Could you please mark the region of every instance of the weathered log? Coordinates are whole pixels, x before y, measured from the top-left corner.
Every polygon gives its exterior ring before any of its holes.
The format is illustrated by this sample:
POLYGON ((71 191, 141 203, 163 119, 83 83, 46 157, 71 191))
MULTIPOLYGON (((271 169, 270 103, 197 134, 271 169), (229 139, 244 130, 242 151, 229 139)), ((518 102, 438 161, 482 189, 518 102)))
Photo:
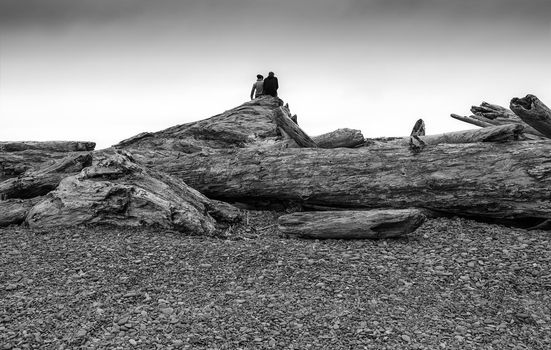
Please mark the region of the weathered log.
MULTIPOLYGON (((54 152, 38 150, 24 150, 26 151, 14 152, 0 152, 0 181, 18 176, 27 171, 37 170, 45 166, 55 163, 61 159, 67 157, 67 152, 54 152)), ((86 154, 90 152, 82 152, 82 154, 86 154)))
POLYGON ((284 132, 296 142, 299 147, 305 147, 314 148, 318 147, 316 143, 295 123, 291 119, 283 109, 284 108, 279 108, 274 111, 273 118, 278 127, 282 128, 284 132))
POLYGON ((92 151, 94 150, 96 144, 94 142, 82 141, 0 141, 0 152, 18 152, 28 150, 36 150, 46 152, 69 152, 92 151))
POLYGON ((472 117, 473 116, 462 116, 455 114, 452 113, 450 116, 455 119, 474 125, 482 127, 487 127, 495 125, 485 121, 481 121, 472 117))
MULTIPOLYGON (((523 126, 519 124, 506 124, 508 125, 492 126, 479 129, 474 129, 438 134, 433 135, 419 136, 418 138, 428 145, 434 145, 447 143, 448 144, 473 143, 480 142, 502 142, 519 140, 523 130, 523 126)), ((410 138, 410 137, 389 141, 389 144, 409 145, 410 141, 410 138)))
POLYGON ((539 141, 524 141, 499 144, 493 143, 460 144, 454 145, 443 144, 425 148, 423 152, 415 155, 405 147, 390 146, 377 148, 301 149, 267 150, 241 149, 212 151, 197 157, 165 154, 166 158, 161 158, 155 153, 145 150, 136 150, 135 157, 147 165, 177 176, 191 186, 207 196, 227 201, 268 200, 286 200, 316 205, 350 208, 425 208, 452 214, 497 218, 551 218, 551 142, 539 141))
POLYGON ((313 212, 298 212, 281 216, 278 221, 278 227, 281 232, 288 235, 302 238, 323 239, 371 239, 397 237, 412 233, 424 222, 425 218, 422 210, 416 209, 382 209, 380 210, 358 211, 335 211, 313 212))
POLYGON ((331 132, 316 136, 313 136, 312 139, 317 146, 321 148, 341 148, 339 147, 353 148, 359 146, 363 144, 365 140, 360 130, 346 128, 342 128, 331 132))
POLYGON ((530 94, 522 98, 513 98, 510 103, 511 110, 521 119, 526 123, 543 134, 546 138, 551 138, 551 109, 544 104, 535 96, 530 94))
POLYGON ((466 122, 477 126, 486 127, 493 125, 521 124, 524 127, 523 138, 531 140, 540 140, 544 138, 543 134, 542 134, 531 126, 526 123, 510 110, 501 106, 484 102, 482 102, 480 106, 472 106, 470 111, 474 114, 470 116, 460 116, 456 114, 451 114, 452 118, 466 122))
POLYGON ((125 140, 114 146, 116 148, 141 148, 159 151, 177 151, 188 154, 198 153, 206 149, 224 149, 232 147, 245 147, 250 144, 269 138, 277 138, 277 127, 272 116, 273 112, 283 105, 283 101, 276 97, 264 96, 247 102, 242 105, 206 119, 190 123, 174 126, 158 132, 144 132, 125 140))
MULTIPOLYGON (((216 233, 218 223, 208 212, 216 212, 217 218, 230 218, 228 205, 221 207, 177 179, 163 173, 147 169, 135 163, 128 154, 105 151, 94 154, 94 165, 84 169, 77 175, 64 178, 55 191, 51 192, 31 209, 27 216, 26 221, 30 227, 74 226, 80 224, 108 224, 120 226, 157 226, 190 234, 205 235, 212 235, 216 233)), ((236 214, 230 219, 233 220, 240 215, 236 214)))
MULTIPOLYGON (((366 142, 360 130, 343 128, 324 134, 312 137, 312 140, 316 143, 319 148, 339 148, 343 147, 348 148, 353 148, 362 146, 366 142)), ((289 138, 284 140, 266 140, 250 146, 250 147, 279 149, 284 148, 300 148, 295 141, 289 138)))
POLYGON ((36 197, 31 199, 12 199, 0 201, 0 227, 12 225, 17 225, 22 223, 25 219, 28 213, 33 206, 39 201, 40 197, 36 197))
POLYGON ((42 168, 35 171, 29 171, 15 178, 11 178, 0 183, 0 197, 5 199, 14 198, 26 199, 44 195, 56 188, 62 179, 70 175, 78 173, 84 168, 92 164, 92 152, 86 153, 75 153, 51 164, 47 164, 42 168))

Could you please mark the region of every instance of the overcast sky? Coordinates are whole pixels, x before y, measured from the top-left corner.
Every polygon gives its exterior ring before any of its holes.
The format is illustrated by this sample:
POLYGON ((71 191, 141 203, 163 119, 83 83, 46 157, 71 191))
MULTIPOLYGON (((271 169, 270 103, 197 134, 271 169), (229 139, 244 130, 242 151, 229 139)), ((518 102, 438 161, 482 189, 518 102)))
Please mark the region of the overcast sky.
POLYGON ((153 131, 209 117, 247 101, 256 74, 274 71, 280 82, 279 96, 288 103, 307 133, 315 135, 344 127, 361 129, 366 137, 408 135, 417 118, 424 117, 428 134, 464 129, 471 127, 450 118, 449 113, 468 114, 470 106, 485 101, 507 106, 511 98, 532 93, 551 106, 551 0, 539 0, 257 0, 0 0, 0 140, 91 140, 103 148, 143 131, 153 131))

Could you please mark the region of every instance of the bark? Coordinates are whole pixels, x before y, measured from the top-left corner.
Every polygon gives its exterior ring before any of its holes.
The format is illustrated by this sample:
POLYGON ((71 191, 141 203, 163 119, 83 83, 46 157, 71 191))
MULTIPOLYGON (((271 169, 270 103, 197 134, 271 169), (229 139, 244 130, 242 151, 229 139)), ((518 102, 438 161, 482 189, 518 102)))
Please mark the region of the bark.
POLYGON ((22 199, 11 199, 3 201, 0 201, 0 227, 12 225, 17 225, 22 223, 25 219, 27 215, 30 210, 39 200, 38 196, 37 198, 21 200, 22 199))
POLYGON ((243 149, 214 151, 194 157, 175 154, 160 158, 155 153, 144 150, 136 150, 136 158, 149 166, 162 170, 179 177, 189 185, 207 196, 228 201, 267 200, 286 200, 313 205, 348 208, 425 208, 452 214, 496 218, 551 218, 551 143, 543 141, 526 141, 499 144, 485 143, 429 146, 417 155, 404 147, 389 146, 377 148, 337 149, 300 149, 266 150, 243 149))
POLYGON ((229 221, 240 217, 236 208, 230 215, 228 205, 221 206, 216 202, 211 201, 179 180, 163 173, 147 169, 135 163, 128 154, 104 151, 96 153, 93 165, 82 170, 79 174, 64 178, 56 190, 51 192, 40 202, 33 207, 28 214, 26 220, 30 227, 74 226, 80 224, 108 224, 122 226, 156 226, 189 234, 212 235, 217 232, 217 224, 225 224, 222 220, 217 222, 213 216, 229 221))
POLYGON ((5 141, 0 143, 0 152, 18 152, 28 150, 36 150, 46 152, 70 152, 89 151, 93 151, 96 145, 94 142, 78 141, 46 141, 42 142, 38 141, 5 141))
POLYGON ((283 108, 279 108, 275 110, 273 115, 275 123, 290 137, 296 142, 299 147, 305 147, 314 148, 318 147, 316 143, 295 123, 291 119, 283 108))
POLYGON ((17 177, 0 182, 0 197, 5 199, 14 198, 26 199, 44 195, 56 188, 62 179, 70 175, 77 173, 87 166, 91 165, 92 161, 92 152, 78 153, 72 154, 52 164, 47 165, 40 169, 35 171, 29 171, 17 177))
POLYGON ((422 210, 416 209, 387 209, 386 210, 352 211, 297 212, 292 214, 284 215, 279 218, 279 230, 285 234, 302 238, 323 239, 371 239, 397 237, 412 233, 424 222, 425 218, 422 210))
POLYGON ((547 138, 551 138, 551 109, 544 104, 534 95, 528 95, 523 98, 512 98, 510 105, 512 111, 526 123, 543 134, 547 138))
MULTIPOLYGON (((509 125, 492 126, 479 129, 475 129, 431 135, 417 137, 427 145, 448 144, 472 143, 481 142, 502 142, 519 140, 521 134, 523 130, 523 126, 519 124, 507 124, 509 125)), ((408 137, 388 142, 403 145, 408 145, 410 142, 410 137, 408 137)))

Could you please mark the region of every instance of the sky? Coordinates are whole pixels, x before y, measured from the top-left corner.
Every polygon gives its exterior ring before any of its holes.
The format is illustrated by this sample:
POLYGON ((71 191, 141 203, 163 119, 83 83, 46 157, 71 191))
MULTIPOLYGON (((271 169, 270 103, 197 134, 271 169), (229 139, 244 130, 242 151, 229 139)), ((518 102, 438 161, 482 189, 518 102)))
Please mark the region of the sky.
POLYGON ((508 107, 511 98, 534 94, 551 107, 551 1, 543 0, 167 0, 0 0, 0 140, 75 140, 96 142, 99 150, 144 131, 153 131, 206 118, 237 106, 248 100, 256 75, 274 71, 279 80, 279 95, 298 116, 301 127, 312 136, 342 128, 360 129, 366 137, 403 136, 409 134, 416 120, 423 117, 428 134, 475 128, 450 118, 450 112, 468 116, 470 107, 485 101, 508 107))

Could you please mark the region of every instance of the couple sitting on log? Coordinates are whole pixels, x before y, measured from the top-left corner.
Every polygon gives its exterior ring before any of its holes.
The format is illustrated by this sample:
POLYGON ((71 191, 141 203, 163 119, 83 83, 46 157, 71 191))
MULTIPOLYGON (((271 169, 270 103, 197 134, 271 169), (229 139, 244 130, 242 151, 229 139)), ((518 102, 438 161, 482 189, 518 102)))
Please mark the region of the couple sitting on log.
POLYGON ((277 98, 278 81, 273 72, 269 72, 268 76, 265 80, 261 74, 257 74, 257 81, 253 84, 250 96, 251 100, 254 98, 257 98, 263 95, 269 95, 277 98))

